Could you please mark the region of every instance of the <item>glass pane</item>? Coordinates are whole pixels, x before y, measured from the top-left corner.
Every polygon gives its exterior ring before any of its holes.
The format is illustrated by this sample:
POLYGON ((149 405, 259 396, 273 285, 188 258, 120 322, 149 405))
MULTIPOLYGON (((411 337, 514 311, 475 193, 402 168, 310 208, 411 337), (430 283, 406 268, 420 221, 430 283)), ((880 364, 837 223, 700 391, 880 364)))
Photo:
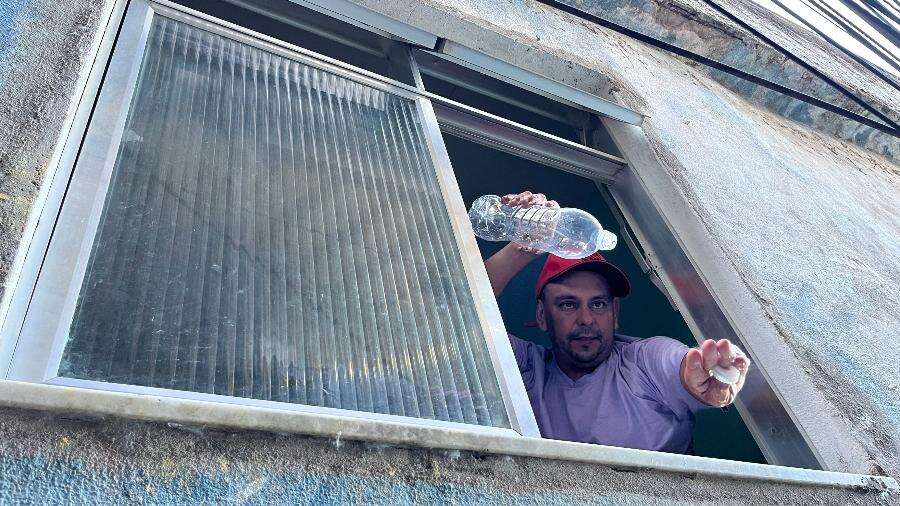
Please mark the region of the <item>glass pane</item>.
POLYGON ((59 374, 77 378, 503 427, 509 423, 413 101, 281 57, 183 23, 156 16, 153 25, 59 374))

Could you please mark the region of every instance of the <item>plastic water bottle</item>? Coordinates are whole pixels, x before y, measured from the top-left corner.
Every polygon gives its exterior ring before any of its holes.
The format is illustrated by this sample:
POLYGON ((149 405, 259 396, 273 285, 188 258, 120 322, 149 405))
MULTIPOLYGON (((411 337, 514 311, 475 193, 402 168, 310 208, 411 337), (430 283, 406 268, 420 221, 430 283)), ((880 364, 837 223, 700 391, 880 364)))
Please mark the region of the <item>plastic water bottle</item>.
POLYGON ((543 206, 509 206, 500 202, 500 197, 493 195, 486 195, 476 199, 468 213, 475 234, 480 238, 491 241, 510 241, 532 248, 551 253, 563 258, 576 259, 585 257, 599 250, 612 250, 618 241, 616 235, 604 229, 592 215, 579 209, 571 208, 554 208, 543 206))

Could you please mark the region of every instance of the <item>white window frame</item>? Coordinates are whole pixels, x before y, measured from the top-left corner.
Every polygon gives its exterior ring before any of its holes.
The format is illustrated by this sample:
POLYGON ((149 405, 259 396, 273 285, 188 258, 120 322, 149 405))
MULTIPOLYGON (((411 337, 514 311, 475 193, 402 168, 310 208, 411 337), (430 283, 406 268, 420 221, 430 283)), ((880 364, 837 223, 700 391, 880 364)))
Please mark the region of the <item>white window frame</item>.
MULTIPOLYGON (((629 190, 638 191, 641 179, 630 172, 622 185, 623 159, 559 138, 385 78, 226 23, 217 23, 237 32, 251 35, 271 48, 311 58, 333 70, 352 73, 356 78, 412 93, 427 125, 428 148, 432 153, 472 289, 483 321, 490 328, 486 335, 497 373, 507 380, 504 394, 511 423, 518 424, 518 431, 462 424, 239 398, 235 404, 220 396, 173 395, 174 390, 131 388, 114 391, 106 384, 75 383, 71 386, 51 384, 44 378, 27 382, 10 380, 10 369, 25 319, 35 300, 35 287, 44 268, 44 261, 70 179, 91 117, 129 0, 115 0, 102 15, 108 25, 92 44, 93 62, 78 80, 79 98, 72 103, 64 121, 65 128, 50 163, 48 177, 36 200, 7 282, 7 290, 0 304, 0 406, 117 416, 156 421, 305 434, 393 444, 474 451, 571 461, 637 469, 648 468, 671 472, 794 484, 900 491, 897 481, 893 478, 732 461, 650 451, 540 439, 535 426, 527 427, 534 419, 488 281, 438 128, 505 150, 593 178, 598 183, 618 182, 611 196, 619 205, 629 190), (486 135, 472 118, 478 118, 491 125, 486 135), (435 117, 431 102, 445 108, 435 117)), ((618 145, 639 132, 637 127, 604 119, 618 145)), ((357 6, 341 1, 336 18, 352 18, 357 6), (350 15, 340 7, 352 7, 350 15)), ((186 8, 161 0, 154 4, 184 12, 186 8)), ((390 33, 406 29, 392 21, 390 33)), ((321 4, 319 0, 296 0, 300 4, 321 4)), ((369 23, 362 21, 353 24, 369 29, 369 23)), ((146 0, 131 0, 130 4, 147 4, 146 0)), ((208 16, 192 12, 195 17, 209 20, 208 16)), ((384 26, 372 30, 380 34, 384 26)))
POLYGON ((5 378, 17 381, 246 405, 328 415, 451 428, 476 432, 541 437, 480 255, 430 101, 415 88, 168 2, 133 0, 125 14, 121 30, 77 162, 65 168, 72 176, 67 188, 57 187, 55 192, 66 192, 61 208, 45 207, 46 219, 58 220, 52 237, 46 245, 46 260, 30 294, 31 302, 19 325, 4 325, 3 340, 20 343, 7 350, 5 378), (155 16, 163 16, 191 25, 413 101, 422 126, 463 265, 510 424, 510 429, 393 415, 89 380, 59 376, 58 372, 105 201, 152 22, 155 16))

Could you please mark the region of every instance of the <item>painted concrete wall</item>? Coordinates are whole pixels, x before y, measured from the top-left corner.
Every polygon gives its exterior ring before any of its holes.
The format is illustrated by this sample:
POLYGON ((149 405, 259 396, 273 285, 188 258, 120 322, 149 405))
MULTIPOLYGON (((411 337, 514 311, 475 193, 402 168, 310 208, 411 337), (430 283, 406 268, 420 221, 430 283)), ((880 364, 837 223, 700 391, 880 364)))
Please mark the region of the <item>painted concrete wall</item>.
POLYGON ((220 504, 544 504, 693 504, 711 502, 718 504, 887 503, 893 497, 876 492, 801 487, 684 476, 645 471, 626 472, 602 466, 536 459, 384 447, 350 442, 261 433, 209 431, 116 420, 90 420, 62 418, 46 413, 0 409, 0 504, 194 504, 202 502, 220 504))
MULTIPOLYGON (((870 468, 859 469, 856 455, 846 469, 900 474, 900 355, 890 351, 900 333, 900 294, 894 285, 900 277, 900 201, 900 169, 891 161, 762 110, 709 77, 705 71, 647 47, 521 0, 356 0, 389 15, 613 99, 650 115, 643 127, 646 138, 690 209, 708 230, 714 252, 728 260, 783 341, 805 367, 797 374, 818 385, 817 413, 863 454, 870 468)), ((346 500, 385 503, 398 496, 412 502, 549 502, 631 500, 644 504, 656 496, 665 502, 725 499, 740 503, 888 501, 884 497, 855 495, 845 492, 728 482, 533 460, 374 447, 274 435, 238 433, 201 433, 123 421, 69 420, 60 415, 0 410, 0 502, 63 503, 86 499, 163 503, 225 496, 239 502, 346 500)), ((107 1, 22 0, 0 4, 0 40, 12 41, 0 50, 0 280, 5 281, 32 201, 38 192, 85 54, 107 1)))

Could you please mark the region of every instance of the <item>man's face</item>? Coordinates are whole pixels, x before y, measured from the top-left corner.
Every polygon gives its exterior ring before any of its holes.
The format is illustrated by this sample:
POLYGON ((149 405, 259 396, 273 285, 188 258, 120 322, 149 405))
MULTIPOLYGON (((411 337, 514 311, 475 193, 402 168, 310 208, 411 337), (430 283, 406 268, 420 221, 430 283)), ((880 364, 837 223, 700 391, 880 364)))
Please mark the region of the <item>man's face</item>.
POLYGON ((565 373, 569 373, 568 369, 585 373, 590 372, 609 357, 612 349, 618 309, 618 301, 613 298, 605 278, 596 272, 588 271, 576 271, 567 274, 546 285, 538 304, 536 317, 541 329, 547 331, 551 339, 558 363, 565 373))

